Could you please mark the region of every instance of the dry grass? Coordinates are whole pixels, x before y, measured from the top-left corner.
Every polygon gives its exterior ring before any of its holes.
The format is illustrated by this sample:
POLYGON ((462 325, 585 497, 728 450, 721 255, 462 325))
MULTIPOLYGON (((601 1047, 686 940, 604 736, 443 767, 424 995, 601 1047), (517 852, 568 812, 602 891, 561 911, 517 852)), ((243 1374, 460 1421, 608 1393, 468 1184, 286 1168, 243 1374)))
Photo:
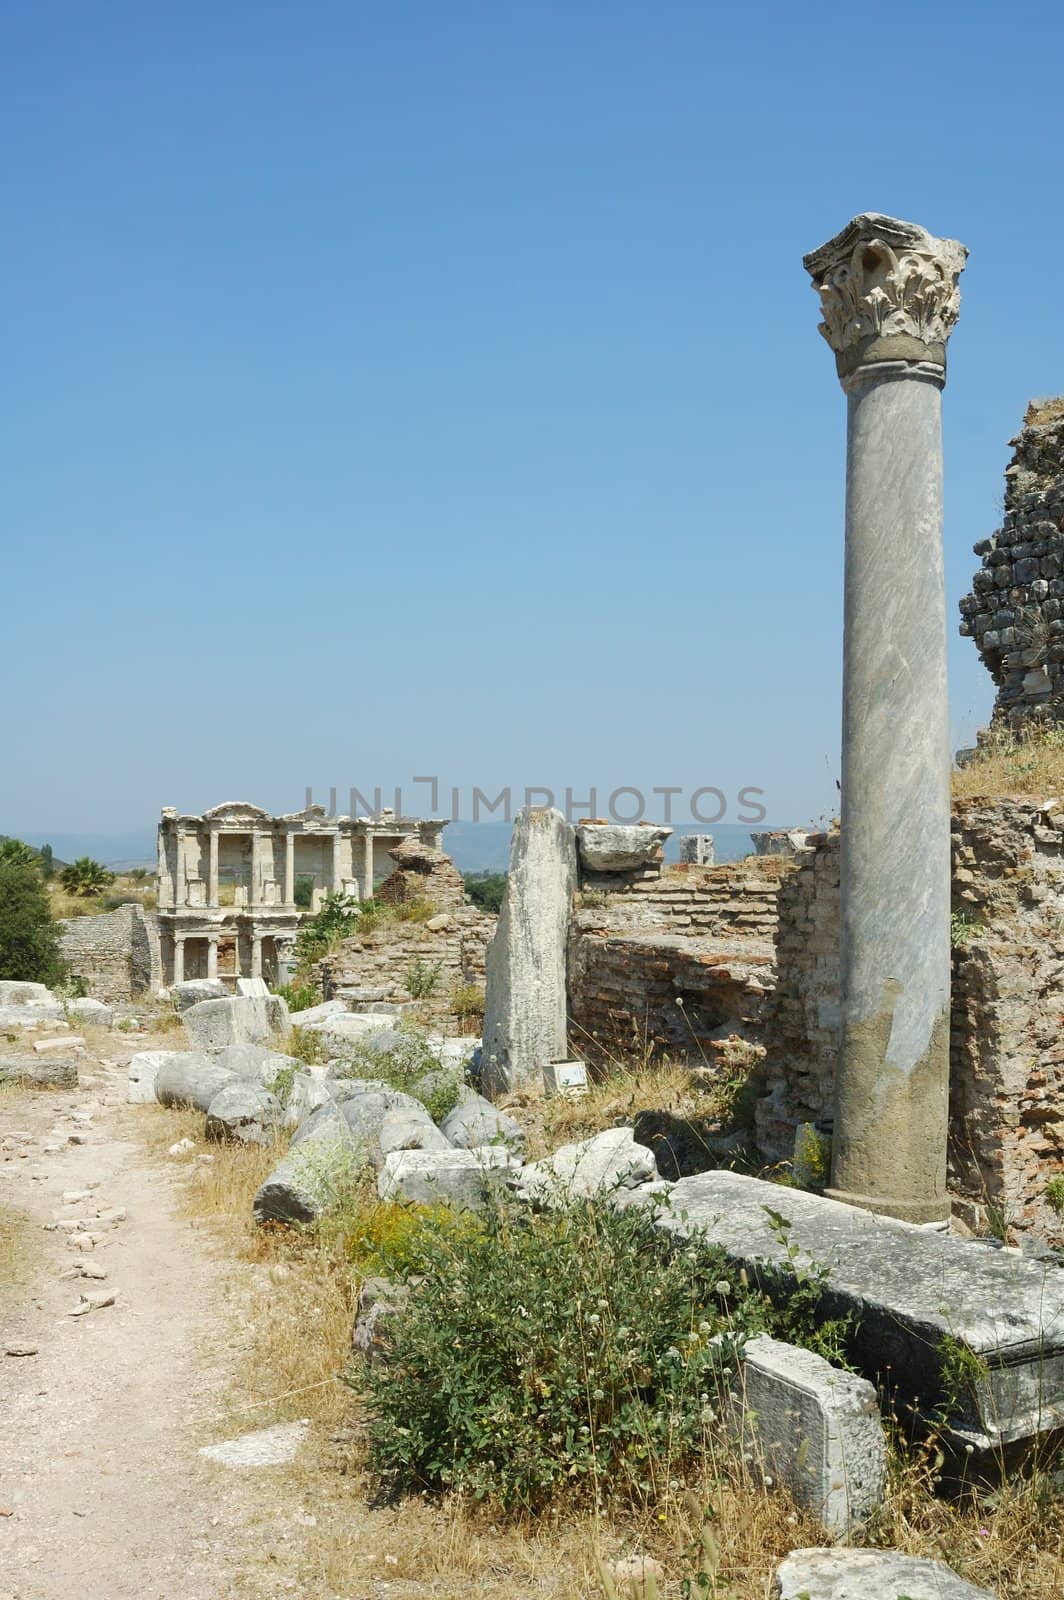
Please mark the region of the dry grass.
POLYGON ((987 735, 976 756, 968 765, 953 769, 952 790, 955 799, 963 799, 1010 795, 1023 795, 1045 798, 1064 795, 1064 729, 1050 727, 1038 730, 1034 729, 1014 735, 995 731, 987 735))
MULTIPOLYGON (((465 1600, 473 1588, 486 1600, 604 1600, 597 1562, 642 1552, 658 1559, 666 1572, 661 1600, 679 1600, 683 1585, 715 1600, 766 1600, 773 1571, 790 1549, 823 1542, 822 1532, 781 1493, 761 1490, 735 1460, 707 1460, 700 1476, 639 1511, 595 1515, 559 1504, 539 1519, 504 1523, 462 1499, 407 1498, 395 1507, 372 1509, 374 1486, 365 1472, 357 1397, 337 1379, 348 1363, 355 1290, 349 1225, 320 1230, 261 1229, 251 1221, 251 1197, 281 1150, 203 1143, 201 1113, 157 1110, 130 1116, 139 1135, 159 1154, 182 1137, 196 1141, 186 1158, 185 1210, 203 1224, 221 1251, 247 1264, 246 1344, 239 1358, 224 1423, 236 1432, 303 1415, 313 1418, 312 1442, 292 1467, 272 1469, 270 1494, 306 1518, 293 1559, 306 1600, 343 1600, 387 1582, 391 1600, 465 1600)), ((863 1542, 945 1561, 967 1578, 1007 1600, 1059 1600, 1064 1591, 1064 1501, 1044 1475, 947 1501, 934 1493, 935 1460, 929 1451, 894 1457, 890 1497, 863 1542)), ((541 1101, 540 1140, 557 1143, 622 1119, 643 1105, 687 1107, 705 1099, 678 1068, 615 1073, 594 1086, 586 1099, 541 1101)))

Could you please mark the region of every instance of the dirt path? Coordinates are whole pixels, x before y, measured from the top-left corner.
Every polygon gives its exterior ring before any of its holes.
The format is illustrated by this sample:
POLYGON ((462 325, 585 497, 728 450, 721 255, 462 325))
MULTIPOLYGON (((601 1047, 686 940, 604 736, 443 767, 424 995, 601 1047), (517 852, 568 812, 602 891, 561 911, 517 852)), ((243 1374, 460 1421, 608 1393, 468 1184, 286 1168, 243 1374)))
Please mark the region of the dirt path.
POLYGON ((263 1469, 232 1469, 207 1461, 197 1453, 213 1417, 223 1429, 223 1399, 242 1338, 235 1303, 225 1292, 235 1269, 212 1254, 176 1205, 176 1167, 129 1138, 129 1111, 123 1106, 124 1071, 93 1065, 90 1085, 75 1092, 26 1092, 0 1100, 0 1191, 0 1207, 24 1213, 30 1262, 16 1291, 5 1293, 0 1262, 0 1353, 13 1346, 37 1347, 35 1355, 0 1354, 0 1600, 214 1600, 285 1595, 294 1591, 292 1522, 263 1487, 263 1469), (76 1249, 64 1224, 81 1217, 98 1239, 93 1249, 76 1249), (72 1317, 82 1295, 115 1294, 115 1303, 72 1317), (106 1277, 81 1277, 81 1266, 106 1277))

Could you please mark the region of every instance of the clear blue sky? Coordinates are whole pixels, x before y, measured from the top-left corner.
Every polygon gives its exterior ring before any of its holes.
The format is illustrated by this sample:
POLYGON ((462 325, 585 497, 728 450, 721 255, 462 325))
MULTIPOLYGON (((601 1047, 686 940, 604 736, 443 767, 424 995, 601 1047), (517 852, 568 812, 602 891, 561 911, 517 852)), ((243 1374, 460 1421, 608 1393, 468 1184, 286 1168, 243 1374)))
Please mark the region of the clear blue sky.
POLYGON ((991 684, 955 623, 978 539, 998 525, 1007 448, 1029 397, 1064 390, 1061 86, 1064 23, 1059 5, 724 6, 705 3, 265 3, 54 3, 5 6, 0 124, 7 320, 3 383, 4 684, 0 832, 126 828, 152 822, 163 803, 194 810, 232 797, 295 810, 307 785, 368 788, 435 772, 446 786, 671 784, 764 787, 771 822, 805 821, 834 805, 839 743, 844 405, 801 257, 861 210, 884 210, 961 239, 971 248, 945 401, 948 573, 955 742, 966 742, 990 711, 991 684))

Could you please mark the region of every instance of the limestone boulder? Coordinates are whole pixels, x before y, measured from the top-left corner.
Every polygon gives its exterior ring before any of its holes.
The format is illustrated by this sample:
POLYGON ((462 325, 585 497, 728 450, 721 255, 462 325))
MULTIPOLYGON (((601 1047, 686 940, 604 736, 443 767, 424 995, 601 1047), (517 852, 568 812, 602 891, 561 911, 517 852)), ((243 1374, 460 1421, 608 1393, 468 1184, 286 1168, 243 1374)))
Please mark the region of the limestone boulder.
POLYGON ((232 1072, 215 1064, 209 1057, 196 1052, 172 1052, 155 1076, 155 1097, 161 1105, 175 1107, 189 1107, 207 1112, 214 1096, 229 1083, 240 1082, 232 1072))
POLYGON ((779 1567, 772 1590, 773 1600, 998 1600, 993 1592, 971 1584, 942 1562, 903 1555, 899 1552, 834 1547, 802 1549, 792 1552, 779 1567))
POLYGON ((64 1020, 63 1004, 55 998, 49 1000, 26 1003, 12 1003, 0 1005, 0 1027, 9 1029, 16 1028, 35 1028, 46 1023, 64 1020))
POLYGON ((57 998, 47 986, 42 983, 17 980, 0 980, 0 1007, 9 1006, 31 1006, 58 1004, 57 998))
POLYGON ((653 1152, 635 1142, 631 1128, 615 1128, 560 1148, 549 1157, 522 1168, 517 1177, 517 1191, 522 1198, 550 1203, 562 1203, 570 1199, 595 1197, 638 1188, 655 1180, 658 1175, 653 1152))
POLYGON ((505 1145, 518 1155, 525 1147, 525 1132, 513 1117, 495 1107, 493 1103, 474 1090, 467 1088, 461 1092, 459 1100, 441 1123, 441 1131, 455 1148, 468 1149, 494 1145, 505 1145))
POLYGON ((267 1144, 272 1142, 282 1121, 282 1108, 278 1099, 263 1086, 238 1079, 222 1087, 209 1103, 206 1119, 206 1135, 208 1139, 229 1140, 242 1143, 267 1144))
POLYGON ((225 1067, 243 1079, 270 1087, 281 1073, 289 1071, 298 1071, 301 1064, 296 1058, 259 1044, 232 1044, 214 1052, 212 1057, 218 1065, 225 1067))
POLYGON ((663 845, 673 832, 671 828, 642 823, 633 825, 584 823, 576 831, 580 865, 585 872, 602 873, 615 873, 632 871, 658 860, 663 845))
POLYGON ((36 1055, 0 1057, 0 1084, 15 1083, 44 1088, 73 1089, 78 1086, 78 1067, 79 1059, 77 1055, 53 1053, 42 1057, 36 1055))
POLYGON ((377 1140, 383 1159, 394 1151, 413 1150, 447 1151, 452 1148, 450 1142, 444 1134, 433 1122, 427 1111, 420 1107, 416 1110, 406 1108, 394 1108, 386 1112, 382 1120, 377 1140))
POLYGON ((328 1018, 349 1012, 349 1008, 343 1000, 335 999, 290 1014, 293 1027, 311 1028, 328 1018))
POLYGON ((567 948, 576 878, 576 850, 573 828, 557 810, 525 807, 517 815, 512 834, 507 884, 496 929, 486 957, 486 992, 481 1077, 486 1093, 496 1097, 516 1087, 539 1082, 543 1063, 567 1057, 567 948))
POLYGON ((501 1146, 474 1150, 405 1150, 393 1152, 386 1156, 378 1178, 378 1193, 383 1200, 393 1200, 430 1206, 444 1204, 456 1209, 482 1210, 493 1191, 502 1187, 517 1165, 513 1157, 501 1146))
POLYGON ((106 1028, 112 1027, 114 1019, 113 1007, 97 999, 89 997, 74 998, 67 1002, 65 1007, 67 1015, 71 1021, 83 1026, 90 1025, 106 1028))
POLYGON ((205 1000, 226 998, 228 993, 224 983, 217 979, 197 979, 183 981, 170 986, 169 993, 172 1005, 179 1014, 185 1012, 192 1006, 205 1000))
POLYGON ((388 1346, 388 1327, 401 1313, 410 1293, 407 1286, 380 1276, 372 1276, 365 1280, 359 1293, 357 1312, 352 1335, 352 1348, 367 1360, 373 1360, 388 1346))

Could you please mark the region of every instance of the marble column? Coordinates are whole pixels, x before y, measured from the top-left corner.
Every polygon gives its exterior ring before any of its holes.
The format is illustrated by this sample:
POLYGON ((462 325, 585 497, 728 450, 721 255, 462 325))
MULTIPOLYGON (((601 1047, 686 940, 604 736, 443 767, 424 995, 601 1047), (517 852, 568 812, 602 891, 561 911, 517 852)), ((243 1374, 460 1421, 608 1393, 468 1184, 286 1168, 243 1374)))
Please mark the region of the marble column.
POLYGON ((332 839, 331 889, 334 894, 340 893, 342 888, 342 861, 341 857, 342 843, 341 833, 337 832, 332 839))
POLYGON ((219 836, 216 828, 211 828, 209 835, 209 859, 207 904, 212 907, 217 907, 219 896, 219 836))
POLYGON ((262 977, 262 937, 257 934, 252 934, 251 953, 250 976, 255 977, 262 977))
POLYGON ((174 934, 173 983, 177 984, 184 981, 184 935, 174 934))
POLYGON ((959 311, 958 279, 968 252, 956 241, 936 238, 911 223, 864 214, 803 261, 822 300, 821 332, 835 353, 838 375, 848 398, 842 770, 842 1026, 837 1077, 830 1195, 839 1200, 919 1223, 947 1219, 946 1160, 948 1121, 950 962, 950 772, 942 534, 941 390, 945 384, 946 345, 959 311))
POLYGON ((284 893, 284 901, 286 905, 292 905, 294 901, 295 874, 294 869, 294 850, 295 836, 293 832, 288 831, 285 836, 284 893))
POLYGON ((212 980, 218 976, 218 937, 208 937, 207 962, 207 977, 212 980))
POLYGON ((374 892, 374 850, 372 833, 367 830, 364 839, 364 860, 362 880, 362 900, 372 899, 374 892))
POLYGON ((258 880, 259 862, 259 835, 253 831, 250 836, 250 862, 248 900, 248 906, 256 906, 259 901, 259 884, 258 880))

